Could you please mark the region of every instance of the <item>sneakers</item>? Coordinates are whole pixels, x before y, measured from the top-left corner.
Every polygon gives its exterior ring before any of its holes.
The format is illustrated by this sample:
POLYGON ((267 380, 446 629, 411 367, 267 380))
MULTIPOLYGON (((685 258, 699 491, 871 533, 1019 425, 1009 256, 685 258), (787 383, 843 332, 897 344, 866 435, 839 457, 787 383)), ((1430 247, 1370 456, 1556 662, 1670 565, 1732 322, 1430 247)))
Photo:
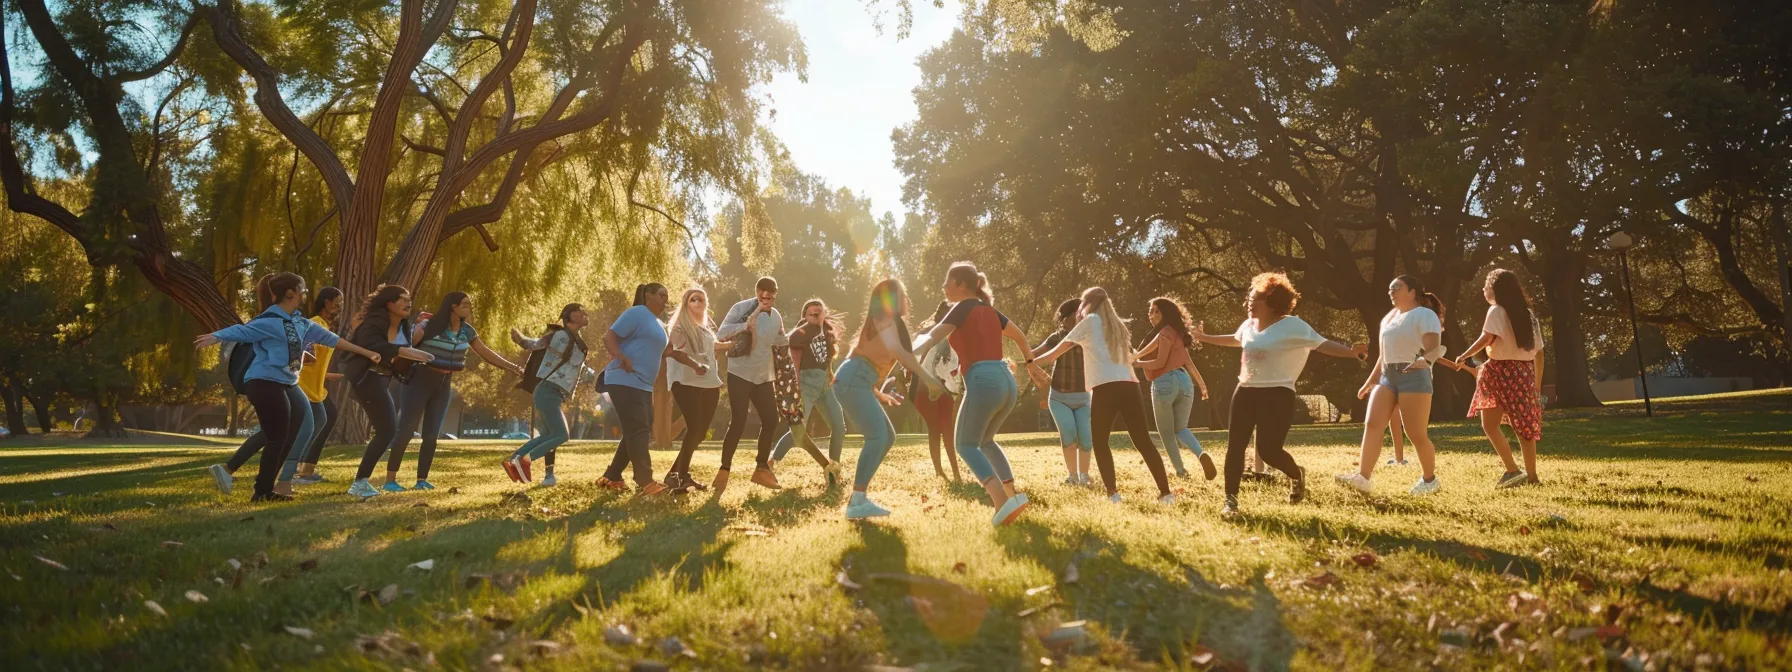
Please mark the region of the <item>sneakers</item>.
POLYGON ((1122 496, 1117 492, 1109 495, 1108 500, 1111 503, 1120 504, 1123 500, 1122 496))
POLYGON ((394 481, 387 480, 380 489, 385 492, 391 493, 406 492, 408 489, 394 481))
POLYGON ((550 469, 544 476, 543 480, 539 484, 540 487, 551 487, 557 485, 557 479, 553 471, 550 469))
POLYGON ((1171 506, 1175 505, 1178 501, 1177 496, 1173 493, 1166 493, 1157 500, 1161 504, 1171 506))
POLYGON ((1176 477, 1185 479, 1189 477, 1189 472, 1185 469, 1179 467, 1176 471, 1176 477))
POLYGON ((1410 493, 1414 495, 1427 495, 1437 492, 1441 486, 1440 479, 1434 476, 1432 479, 1428 480, 1421 479, 1410 489, 1410 493))
POLYGON ((217 488, 223 495, 228 495, 232 493, 233 480, 232 476, 223 464, 213 464, 208 469, 215 482, 217 488))
POLYGON ((1242 515, 1235 503, 1228 503, 1224 504, 1220 512, 1221 519, 1229 520, 1236 519, 1242 515))
POLYGON ((511 481, 516 482, 522 482, 524 479, 514 457, 502 459, 501 463, 511 481))
POLYGON ((1081 473, 1077 475, 1082 486, 1087 487, 1094 487, 1095 481, 1088 473, 1081 473))
POLYGON ((436 489, 435 486, 428 481, 423 479, 418 479, 411 488, 413 490, 431 490, 436 489))
POLYGON ((1341 484, 1355 489, 1365 494, 1373 492, 1373 484, 1371 480, 1364 477, 1358 472, 1353 472, 1345 474, 1338 474, 1335 478, 1341 484))
POLYGON ((352 495, 360 497, 364 499, 374 497, 379 495, 380 491, 372 486, 366 479, 359 479, 352 483, 347 492, 352 495))
POLYGON ((1298 504, 1303 501, 1307 493, 1307 487, 1305 479, 1306 473, 1305 468, 1299 468, 1298 474, 1294 477, 1290 492, 1289 499, 1289 504, 1298 504))
POLYGON ((1083 485, 1083 482, 1079 475, 1072 474, 1067 477, 1063 483, 1065 485, 1075 487, 1083 485))
POLYGON ((295 476, 292 482, 296 485, 310 485, 325 482, 327 479, 316 473, 304 474, 295 476))
POLYGON ((1394 459, 1388 459, 1385 464, 1388 466, 1404 466, 1408 465, 1408 461, 1401 459, 1400 460, 1394 459))
POLYGON ((273 492, 264 492, 253 495, 250 503, 275 502, 288 502, 293 501, 293 497, 273 492))
POLYGON ((1496 489, 1501 489, 1515 487, 1523 484, 1529 475, 1523 470, 1516 470, 1504 473, 1496 482, 1496 489))
POLYGON ((866 494, 861 492, 854 492, 844 510, 845 519, 854 520, 876 517, 890 516, 890 510, 870 500, 866 494))
POLYGON ((1202 467, 1205 479, 1210 481, 1215 479, 1218 474, 1218 470, 1211 456, 1204 452, 1197 456, 1202 467))
POLYGON ((532 460, 526 457, 522 457, 514 460, 515 465, 519 473, 521 482, 533 482, 533 478, 531 472, 532 460))
POLYGON ((749 480, 753 483, 770 489, 777 490, 782 488, 772 470, 768 468, 761 467, 756 469, 749 480))
POLYGON ((601 490, 605 490, 623 492, 630 490, 628 485, 620 481, 612 480, 606 477, 600 477, 596 483, 597 487, 601 490))
POLYGON ((1006 525, 1013 521, 1020 513, 1030 505, 1030 500, 1025 493, 1018 493, 1011 497, 996 511, 992 520, 993 525, 998 527, 1006 525))

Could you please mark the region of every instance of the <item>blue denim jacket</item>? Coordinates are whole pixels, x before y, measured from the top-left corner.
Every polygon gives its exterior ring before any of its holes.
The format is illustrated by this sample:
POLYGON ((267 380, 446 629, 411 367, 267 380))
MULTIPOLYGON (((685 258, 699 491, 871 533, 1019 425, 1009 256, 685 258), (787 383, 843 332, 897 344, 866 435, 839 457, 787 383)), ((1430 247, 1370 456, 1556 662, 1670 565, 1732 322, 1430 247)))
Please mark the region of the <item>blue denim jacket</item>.
POLYGON ((266 380, 286 385, 297 384, 299 372, 289 368, 289 353, 285 323, 291 322, 300 339, 300 352, 307 350, 313 343, 335 348, 340 339, 336 334, 304 317, 299 311, 284 314, 276 304, 247 323, 235 325, 213 332, 213 336, 219 340, 249 345, 254 348, 254 359, 245 375, 245 380, 266 380), (271 316, 276 319, 258 319, 271 316))

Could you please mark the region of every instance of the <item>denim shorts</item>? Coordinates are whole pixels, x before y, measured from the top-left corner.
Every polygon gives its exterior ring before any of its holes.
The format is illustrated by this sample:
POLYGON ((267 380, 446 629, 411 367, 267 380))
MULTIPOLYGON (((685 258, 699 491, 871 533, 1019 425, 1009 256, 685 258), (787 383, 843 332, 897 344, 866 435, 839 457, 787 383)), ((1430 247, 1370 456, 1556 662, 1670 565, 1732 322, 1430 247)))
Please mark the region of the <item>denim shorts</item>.
POLYGON ((1428 368, 1407 372, 1408 363, 1385 364, 1377 384, 1393 391, 1397 396, 1401 393, 1424 394, 1433 394, 1433 385, 1432 370, 1428 368))

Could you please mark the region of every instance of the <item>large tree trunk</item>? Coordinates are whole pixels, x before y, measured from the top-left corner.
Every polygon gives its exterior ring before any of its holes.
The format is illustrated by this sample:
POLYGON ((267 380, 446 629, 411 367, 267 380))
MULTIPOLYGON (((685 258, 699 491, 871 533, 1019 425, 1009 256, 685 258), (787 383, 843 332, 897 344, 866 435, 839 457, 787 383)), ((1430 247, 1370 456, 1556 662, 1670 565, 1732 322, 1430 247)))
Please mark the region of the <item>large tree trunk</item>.
POLYGON ((0 398, 4 403, 7 430, 12 434, 22 436, 29 433, 24 416, 22 396, 17 386, 9 380, 4 384, 0 386, 0 398))
POLYGON ((47 434, 53 432, 54 422, 52 405, 53 395, 46 390, 34 390, 26 389, 24 395, 31 405, 36 419, 42 433, 47 434))
POLYGON ((1557 397, 1556 405, 1562 407, 1596 407, 1602 405, 1591 389, 1583 320, 1585 297, 1584 279, 1587 261, 1583 253, 1564 245, 1545 252, 1542 260, 1545 271, 1544 283, 1550 310, 1552 337, 1547 343, 1556 360, 1545 372, 1554 374, 1557 397))
POLYGON ((94 427, 83 436, 90 438, 124 438, 128 434, 119 422, 117 410, 117 395, 113 393, 102 393, 97 395, 93 401, 94 414, 93 415, 94 427))

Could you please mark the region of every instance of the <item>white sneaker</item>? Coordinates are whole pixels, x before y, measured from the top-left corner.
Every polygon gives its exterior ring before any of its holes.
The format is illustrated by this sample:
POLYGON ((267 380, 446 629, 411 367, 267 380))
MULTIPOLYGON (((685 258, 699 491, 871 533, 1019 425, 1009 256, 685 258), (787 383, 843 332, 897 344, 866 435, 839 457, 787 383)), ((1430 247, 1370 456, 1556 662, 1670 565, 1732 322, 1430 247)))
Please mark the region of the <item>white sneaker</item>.
POLYGON ((889 516, 890 510, 879 505, 861 493, 852 497, 845 509, 845 518, 851 520, 889 516))
POLYGON ((360 479, 353 482, 348 490, 348 494, 366 499, 380 495, 380 491, 372 486, 367 479, 360 479))
POLYGON ((1123 501, 1122 497, 1118 492, 1109 495, 1108 502, 1117 504, 1123 501))
POLYGON ((553 471, 548 471, 542 480, 538 484, 539 487, 551 487, 557 485, 557 480, 553 471))
POLYGON ((1082 482, 1078 475, 1072 474, 1067 477, 1063 483, 1064 485, 1071 486, 1078 486, 1082 485, 1082 482))
POLYGON ((1086 487, 1094 487, 1095 482, 1091 476, 1087 473, 1083 473, 1078 476, 1082 485, 1086 487))
POLYGON ((1422 478, 1411 488, 1410 493, 1414 495, 1425 495, 1437 492, 1441 486, 1440 479, 1434 476, 1431 480, 1427 481, 1422 478))
POLYGON ((1020 514, 1031 502, 1025 493, 1018 493, 1014 496, 1009 498, 995 513, 992 520, 993 525, 999 527, 1007 524, 1020 514))
POLYGON ((1338 474, 1335 478, 1339 483, 1353 488, 1365 494, 1373 492, 1373 484, 1371 480, 1363 477, 1360 473, 1353 472, 1346 474, 1338 474))
POLYGON ((1178 501, 1177 496, 1173 493, 1167 493, 1158 499, 1158 503, 1165 505, 1175 505, 1178 501))
POLYGON ((217 488, 222 494, 227 495, 231 494, 233 485, 233 478, 230 472, 226 469, 225 465, 219 464, 209 466, 208 470, 213 478, 217 488))

